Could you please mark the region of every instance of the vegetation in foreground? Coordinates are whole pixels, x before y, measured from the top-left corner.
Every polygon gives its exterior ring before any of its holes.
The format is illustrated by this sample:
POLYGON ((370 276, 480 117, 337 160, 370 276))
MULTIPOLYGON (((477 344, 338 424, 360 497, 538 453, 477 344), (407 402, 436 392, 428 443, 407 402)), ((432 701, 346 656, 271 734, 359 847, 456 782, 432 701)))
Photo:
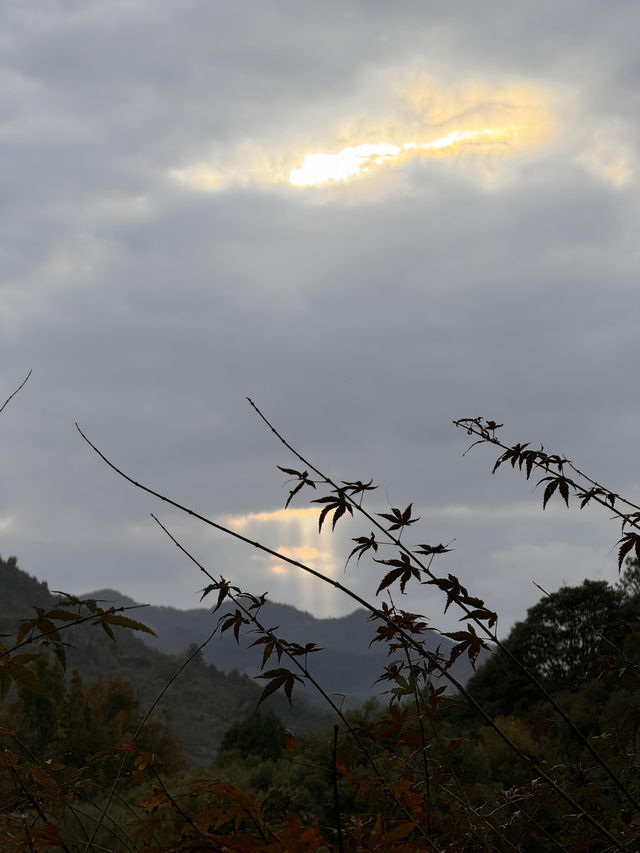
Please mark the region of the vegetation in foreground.
MULTIPOLYGON (((210 574, 158 520, 159 525, 208 578, 205 595, 214 599, 214 613, 225 604, 233 606, 218 617, 217 630, 238 637, 250 630, 262 662, 260 708, 225 733, 215 762, 195 777, 183 773, 184 757, 166 722, 153 716, 154 704, 143 714, 130 687, 116 678, 85 686, 76 673, 67 682, 61 670, 69 628, 90 622, 112 637, 118 629, 149 630, 124 610, 66 596, 51 611, 40 607, 0 649, 0 689, 5 702, 1 784, 0 837, 5 850, 96 850, 341 851, 634 851, 640 846, 640 791, 637 756, 640 508, 589 478, 569 460, 520 444, 508 446, 497 437, 501 424, 481 419, 457 421, 478 443, 493 445, 500 453, 493 470, 507 462, 525 474, 540 473, 544 508, 551 499, 599 505, 620 521, 619 568, 631 557, 617 587, 591 581, 543 598, 501 643, 495 632, 497 615, 450 573, 436 573, 434 564, 450 550, 443 544, 406 544, 418 521, 411 504, 374 514, 364 504, 375 484, 358 480, 336 481, 313 466, 266 422, 301 465, 281 469, 293 482, 286 506, 304 490, 319 507, 319 526, 337 524, 344 515, 362 515, 372 533, 355 538, 349 560, 371 559, 382 571, 378 591, 389 597, 378 606, 306 565, 277 555, 336 587, 370 612, 373 642, 386 645, 390 656, 379 679, 388 687, 388 703, 345 713, 312 674, 313 657, 322 651, 314 642, 290 642, 260 620, 264 599, 210 574), (330 732, 294 737, 271 711, 262 711, 262 701, 281 691, 289 701, 302 681, 314 685, 336 717, 330 732), (460 609, 462 628, 444 635, 455 643, 445 654, 424 644, 428 620, 395 606, 393 596, 415 583, 433 585, 442 592, 446 608, 460 609), (482 649, 496 649, 465 688, 451 673, 451 664, 463 654, 474 665, 482 649), (448 679, 452 692, 434 684, 435 675, 448 679)), ((104 461, 135 486, 238 539, 244 538, 137 482, 116 467, 92 444, 104 461)))

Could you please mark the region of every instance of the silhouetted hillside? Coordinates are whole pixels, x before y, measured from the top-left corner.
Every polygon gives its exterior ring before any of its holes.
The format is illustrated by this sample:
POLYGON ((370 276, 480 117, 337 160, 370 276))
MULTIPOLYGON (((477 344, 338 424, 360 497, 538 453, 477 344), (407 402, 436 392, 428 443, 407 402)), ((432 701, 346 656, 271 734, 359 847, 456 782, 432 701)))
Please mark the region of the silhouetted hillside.
MULTIPOLYGON (((375 683, 389 659, 384 644, 376 643, 368 646, 376 631, 363 608, 343 617, 327 619, 318 619, 289 605, 268 602, 260 609, 260 622, 268 628, 277 628, 275 633, 282 638, 302 644, 314 642, 324 650, 309 657, 308 668, 327 692, 344 696, 345 707, 353 707, 386 689, 385 685, 375 683)), ((222 614, 230 611, 224 607, 214 614, 203 608, 183 611, 170 607, 151 606, 144 609, 144 620, 158 636, 141 635, 141 639, 151 647, 173 654, 181 653, 191 643, 200 644, 208 637, 222 614)), ((215 637, 203 650, 205 660, 226 673, 237 671, 253 676, 258 675, 262 654, 261 648, 248 648, 257 636, 249 632, 237 642, 229 631, 215 637)), ((114 604, 134 604, 132 600, 113 590, 106 589, 91 593, 91 597, 102 599, 114 604)), ((453 675, 464 684, 471 675, 472 670, 465 656, 460 656, 452 668, 453 675)), ((444 654, 453 645, 449 640, 433 632, 431 649, 439 645, 444 654)), ((309 687, 304 693, 310 702, 323 703, 322 697, 309 687)), ((487 656, 481 655, 478 664, 487 656)))
MULTIPOLYGON (((194 764, 207 762, 213 757, 222 735, 233 721, 246 715, 255 707, 263 686, 240 672, 228 673, 198 657, 184 671, 164 696, 157 712, 167 714, 171 726, 181 738, 190 761, 194 764)), ((86 625, 72 627, 62 635, 71 645, 67 650, 67 671, 77 667, 86 683, 90 683, 102 675, 121 673, 133 683, 143 708, 149 707, 186 657, 186 643, 178 655, 168 654, 141 641, 140 635, 127 629, 116 629, 117 641, 113 641, 98 627, 86 625)), ((15 558, 0 559, 0 633, 14 634, 21 620, 33 616, 33 605, 50 609, 57 600, 47 586, 19 569, 15 558)), ((289 727, 300 731, 327 725, 327 715, 298 701, 290 708, 284 696, 277 695, 268 701, 289 727)), ((127 614, 144 623, 151 609, 143 608, 127 614)))
MULTIPOLYGON (((185 659, 190 647, 201 644, 211 633, 224 609, 214 615, 205 608, 183 611, 170 607, 148 606, 128 614, 152 628, 158 637, 119 629, 115 643, 98 627, 77 626, 64 633, 71 646, 67 649, 68 673, 76 666, 88 684, 102 675, 120 673, 133 682, 143 707, 151 704, 185 659)), ((181 675, 164 697, 158 710, 167 714, 171 725, 184 742, 186 753, 194 764, 208 761, 213 755, 221 737, 231 722, 249 713, 257 702, 265 682, 252 680, 259 671, 261 648, 247 648, 256 636, 247 632, 237 645, 231 631, 215 637, 181 675)), ((309 669, 327 692, 339 695, 339 703, 352 708, 385 688, 374 683, 389 660, 382 644, 368 645, 375 631, 363 609, 337 619, 319 619, 288 605, 266 603, 260 612, 261 622, 285 639, 303 644, 313 641, 324 649, 308 658, 309 669)), ((15 557, 0 561, 0 632, 13 634, 21 620, 33 615, 33 606, 51 608, 56 600, 46 585, 19 569, 15 557)), ((288 726, 301 731, 324 726, 331 720, 321 699, 311 687, 295 690, 293 709, 280 693, 267 700, 288 726)), ((84 596, 101 600, 101 606, 134 606, 136 602, 109 588, 84 596)), ((471 673, 467 660, 459 657, 452 671, 464 683, 471 673)), ((433 644, 446 651, 449 641, 434 633, 433 644)))

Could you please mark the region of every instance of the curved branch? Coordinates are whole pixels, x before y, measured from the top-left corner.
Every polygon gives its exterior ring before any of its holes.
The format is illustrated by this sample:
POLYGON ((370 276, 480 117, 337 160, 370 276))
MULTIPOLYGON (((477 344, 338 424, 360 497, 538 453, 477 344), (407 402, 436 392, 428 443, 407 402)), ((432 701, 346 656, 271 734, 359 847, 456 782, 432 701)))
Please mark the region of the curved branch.
POLYGON ((27 375, 20 385, 15 389, 5 401, 0 408, 0 414, 10 401, 24 386, 28 380, 31 375, 32 371, 31 368, 27 375))

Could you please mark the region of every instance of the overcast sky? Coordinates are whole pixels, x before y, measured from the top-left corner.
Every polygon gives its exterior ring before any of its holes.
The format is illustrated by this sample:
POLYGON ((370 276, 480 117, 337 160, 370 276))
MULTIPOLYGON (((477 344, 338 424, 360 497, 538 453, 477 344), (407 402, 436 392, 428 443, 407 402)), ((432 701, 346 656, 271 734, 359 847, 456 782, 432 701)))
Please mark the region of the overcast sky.
MULTIPOLYGON (((3 219, 0 235, 0 404, 32 368, 31 379, 0 415, 0 553, 54 588, 79 594, 110 586, 140 601, 193 608, 204 580, 149 518, 152 510, 209 569, 246 588, 325 616, 349 613, 354 604, 324 585, 193 522, 117 478, 79 437, 74 422, 115 462, 139 481, 296 557, 368 596, 375 591, 383 567, 363 561, 343 571, 351 537, 371 533, 366 521, 315 536, 317 514, 301 499, 286 517, 281 512, 289 488, 276 466, 298 467, 244 400, 250 395, 294 445, 338 480, 374 479, 381 487, 368 504, 376 512, 411 502, 420 518, 407 542, 453 542, 454 551, 433 566, 456 575, 500 614, 501 634, 541 596, 532 581, 551 589, 589 577, 615 581, 617 528, 605 513, 562 509, 557 501, 542 514, 539 491, 508 467, 491 476, 494 454, 481 447, 462 457, 470 440, 451 420, 482 415, 504 423, 504 438, 566 454, 615 491, 637 497, 638 369, 640 346, 640 136, 640 6, 634 2, 361 2, 90 0, 0 2, 0 172, 3 219)), ((401 604, 447 626, 437 592, 414 585, 401 604)))

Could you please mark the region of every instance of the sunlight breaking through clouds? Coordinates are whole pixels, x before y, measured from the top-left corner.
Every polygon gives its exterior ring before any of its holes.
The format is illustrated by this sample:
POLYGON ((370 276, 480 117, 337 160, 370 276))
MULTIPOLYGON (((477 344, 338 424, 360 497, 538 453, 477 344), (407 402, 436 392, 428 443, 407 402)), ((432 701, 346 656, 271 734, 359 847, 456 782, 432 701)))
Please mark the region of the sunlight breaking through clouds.
MULTIPOLYGON (((329 577, 335 577, 341 568, 334 549, 334 537, 328 532, 318 533, 318 510, 314 508, 289 508, 224 517, 224 524, 248 537, 261 542, 286 557, 300 562, 329 577)), ((294 593, 297 605, 314 612, 331 613, 335 605, 336 592, 332 587, 328 587, 299 568, 270 555, 255 551, 251 558, 261 565, 261 572, 265 570, 273 600, 293 603, 291 597, 294 593)))
POLYGON ((373 167, 388 163, 397 163, 407 157, 420 155, 427 156, 465 145, 509 145, 517 135, 518 128, 514 125, 500 128, 481 128, 474 130, 456 130, 430 142, 409 142, 398 146, 383 142, 376 144, 364 144, 346 148, 336 154, 325 154, 321 153, 306 155, 300 168, 291 171, 289 180, 291 184, 302 186, 320 185, 330 181, 344 181, 350 178, 366 175, 373 167))
POLYGON ((314 130, 304 129, 305 117, 301 116, 296 142, 275 139, 271 145, 248 141, 226 151, 217 150, 211 157, 175 169, 170 173, 174 180, 199 191, 218 191, 233 186, 276 186, 294 188, 315 188, 369 178, 383 167, 398 166, 415 159, 436 158, 458 164, 462 158, 482 180, 486 178, 488 161, 494 171, 505 158, 525 149, 540 147, 548 141, 552 124, 549 94, 529 86, 493 86, 477 83, 448 87, 423 79, 418 84, 399 86, 403 94, 394 91, 391 101, 381 93, 380 115, 354 100, 354 119, 335 118, 332 130, 322 132, 316 142, 301 142, 303 135, 309 140, 314 139, 314 130))
MULTIPOLYGON (((319 549, 320 535, 318 531, 318 510, 310 508, 258 512, 228 517, 224 520, 231 528, 246 535, 254 535, 274 550, 286 557, 309 565, 313 568, 330 575, 335 572, 335 559, 330 536, 323 537, 323 548, 319 549), (268 542, 264 538, 266 526, 273 535, 278 544, 273 544, 273 538, 268 542)), ((272 556, 264 555, 261 559, 267 560, 270 572, 281 574, 289 571, 298 572, 296 568, 280 562, 272 556)))
POLYGON ((247 527, 255 523, 276 522, 294 523, 295 522, 305 524, 314 521, 314 529, 316 529, 317 522, 318 510, 311 508, 290 508, 268 511, 249 513, 242 515, 226 517, 226 523, 233 528, 239 531, 245 531, 247 527))

